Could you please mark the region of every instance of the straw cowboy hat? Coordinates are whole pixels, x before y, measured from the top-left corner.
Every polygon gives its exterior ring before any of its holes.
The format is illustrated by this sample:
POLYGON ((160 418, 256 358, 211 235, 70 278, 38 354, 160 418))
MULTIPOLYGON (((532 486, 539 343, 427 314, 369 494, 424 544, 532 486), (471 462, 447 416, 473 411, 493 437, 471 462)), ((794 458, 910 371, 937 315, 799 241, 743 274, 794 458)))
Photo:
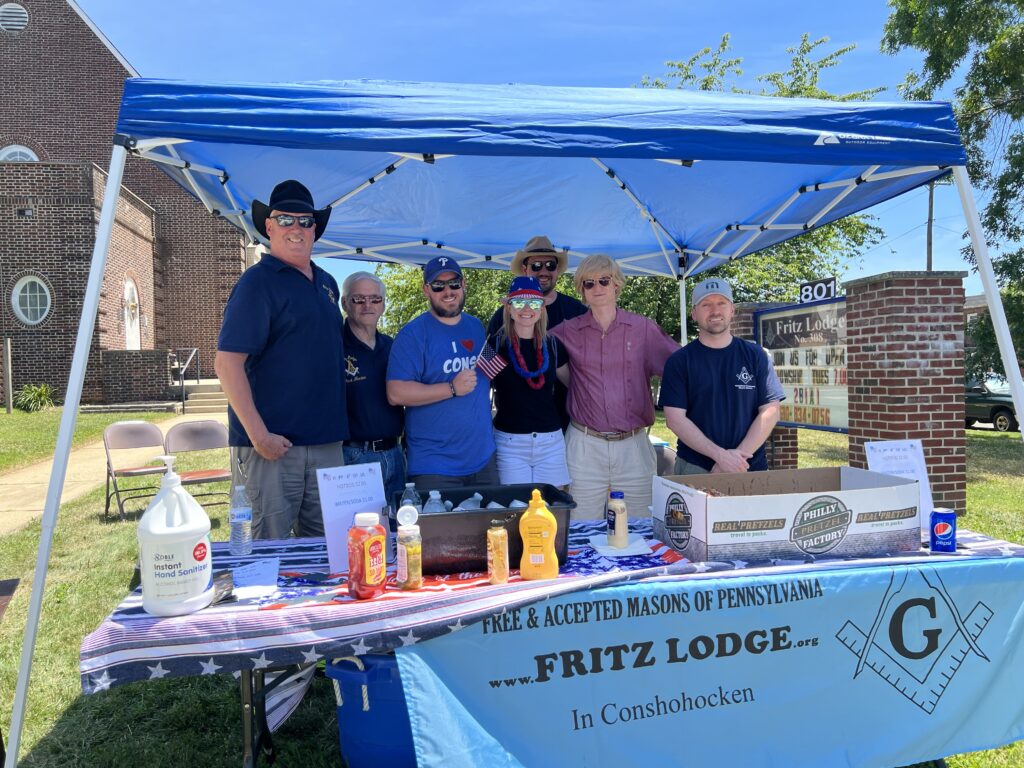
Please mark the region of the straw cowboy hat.
POLYGON ((511 271, 516 274, 522 274, 524 262, 529 259, 541 259, 555 257, 558 263, 558 274, 563 273, 567 267, 568 257, 567 252, 556 250, 547 236, 533 236, 522 250, 517 251, 510 265, 511 271))
POLYGON ((304 185, 295 180, 287 180, 275 186, 270 197, 269 204, 265 204, 254 198, 251 208, 252 220, 255 228, 264 238, 268 237, 266 230, 266 220, 274 209, 283 213, 312 214, 315 219, 315 240, 319 240, 325 231, 332 209, 328 207, 320 210, 315 209, 311 193, 304 185))

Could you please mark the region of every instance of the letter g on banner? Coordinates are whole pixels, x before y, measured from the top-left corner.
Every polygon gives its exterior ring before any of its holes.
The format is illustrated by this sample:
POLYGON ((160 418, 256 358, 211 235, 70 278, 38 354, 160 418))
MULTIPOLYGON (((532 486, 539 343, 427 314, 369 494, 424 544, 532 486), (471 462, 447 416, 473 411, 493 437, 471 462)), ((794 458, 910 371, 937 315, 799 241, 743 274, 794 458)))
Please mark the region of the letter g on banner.
POLYGON ((889 624, 889 638, 893 648, 904 658, 916 660, 923 659, 935 653, 939 645, 939 638, 942 632, 941 628, 925 629, 920 632, 925 639, 924 649, 918 651, 910 650, 907 646, 905 632, 906 615, 914 607, 926 607, 930 619, 936 619, 935 600, 932 596, 928 598, 913 598, 903 602, 896 607, 889 624))

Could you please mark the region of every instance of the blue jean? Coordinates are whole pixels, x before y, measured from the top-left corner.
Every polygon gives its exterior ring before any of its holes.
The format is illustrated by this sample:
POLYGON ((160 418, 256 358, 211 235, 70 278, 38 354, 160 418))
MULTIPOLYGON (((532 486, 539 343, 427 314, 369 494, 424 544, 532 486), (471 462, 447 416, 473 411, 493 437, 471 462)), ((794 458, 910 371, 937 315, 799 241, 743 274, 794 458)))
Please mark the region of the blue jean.
POLYGON ((386 502, 392 505, 395 491, 403 491, 406 481, 406 461, 403 450, 400 444, 383 451, 368 451, 356 446, 343 446, 345 465, 378 462, 381 466, 386 502))

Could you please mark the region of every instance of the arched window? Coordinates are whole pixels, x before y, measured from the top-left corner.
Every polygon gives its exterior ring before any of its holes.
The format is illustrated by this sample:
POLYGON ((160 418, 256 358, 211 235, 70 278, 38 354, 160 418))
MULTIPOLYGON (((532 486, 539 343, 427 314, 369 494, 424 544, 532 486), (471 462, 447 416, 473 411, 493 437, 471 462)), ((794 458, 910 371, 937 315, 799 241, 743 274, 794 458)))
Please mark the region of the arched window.
POLYGON ((22 145, 7 145, 6 147, 0 149, 0 162, 35 162, 39 160, 38 156, 29 148, 22 145))
POLYGON ((39 324, 49 315, 51 308, 51 296, 49 288, 43 280, 33 275, 28 275, 21 278, 16 282, 11 295, 12 309, 19 320, 28 325, 34 326, 39 324))

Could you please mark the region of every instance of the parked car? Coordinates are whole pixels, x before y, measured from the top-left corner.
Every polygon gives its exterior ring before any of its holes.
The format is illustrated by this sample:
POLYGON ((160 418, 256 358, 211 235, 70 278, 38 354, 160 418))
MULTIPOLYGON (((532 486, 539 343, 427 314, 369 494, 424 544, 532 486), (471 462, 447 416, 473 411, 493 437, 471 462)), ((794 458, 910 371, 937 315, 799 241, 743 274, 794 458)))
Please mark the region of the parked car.
POLYGON ((1019 425, 1008 383, 1004 377, 996 375, 988 375, 982 380, 967 380, 965 394, 966 426, 971 428, 977 421, 990 422, 997 431, 1004 432, 1019 430, 1019 425))

